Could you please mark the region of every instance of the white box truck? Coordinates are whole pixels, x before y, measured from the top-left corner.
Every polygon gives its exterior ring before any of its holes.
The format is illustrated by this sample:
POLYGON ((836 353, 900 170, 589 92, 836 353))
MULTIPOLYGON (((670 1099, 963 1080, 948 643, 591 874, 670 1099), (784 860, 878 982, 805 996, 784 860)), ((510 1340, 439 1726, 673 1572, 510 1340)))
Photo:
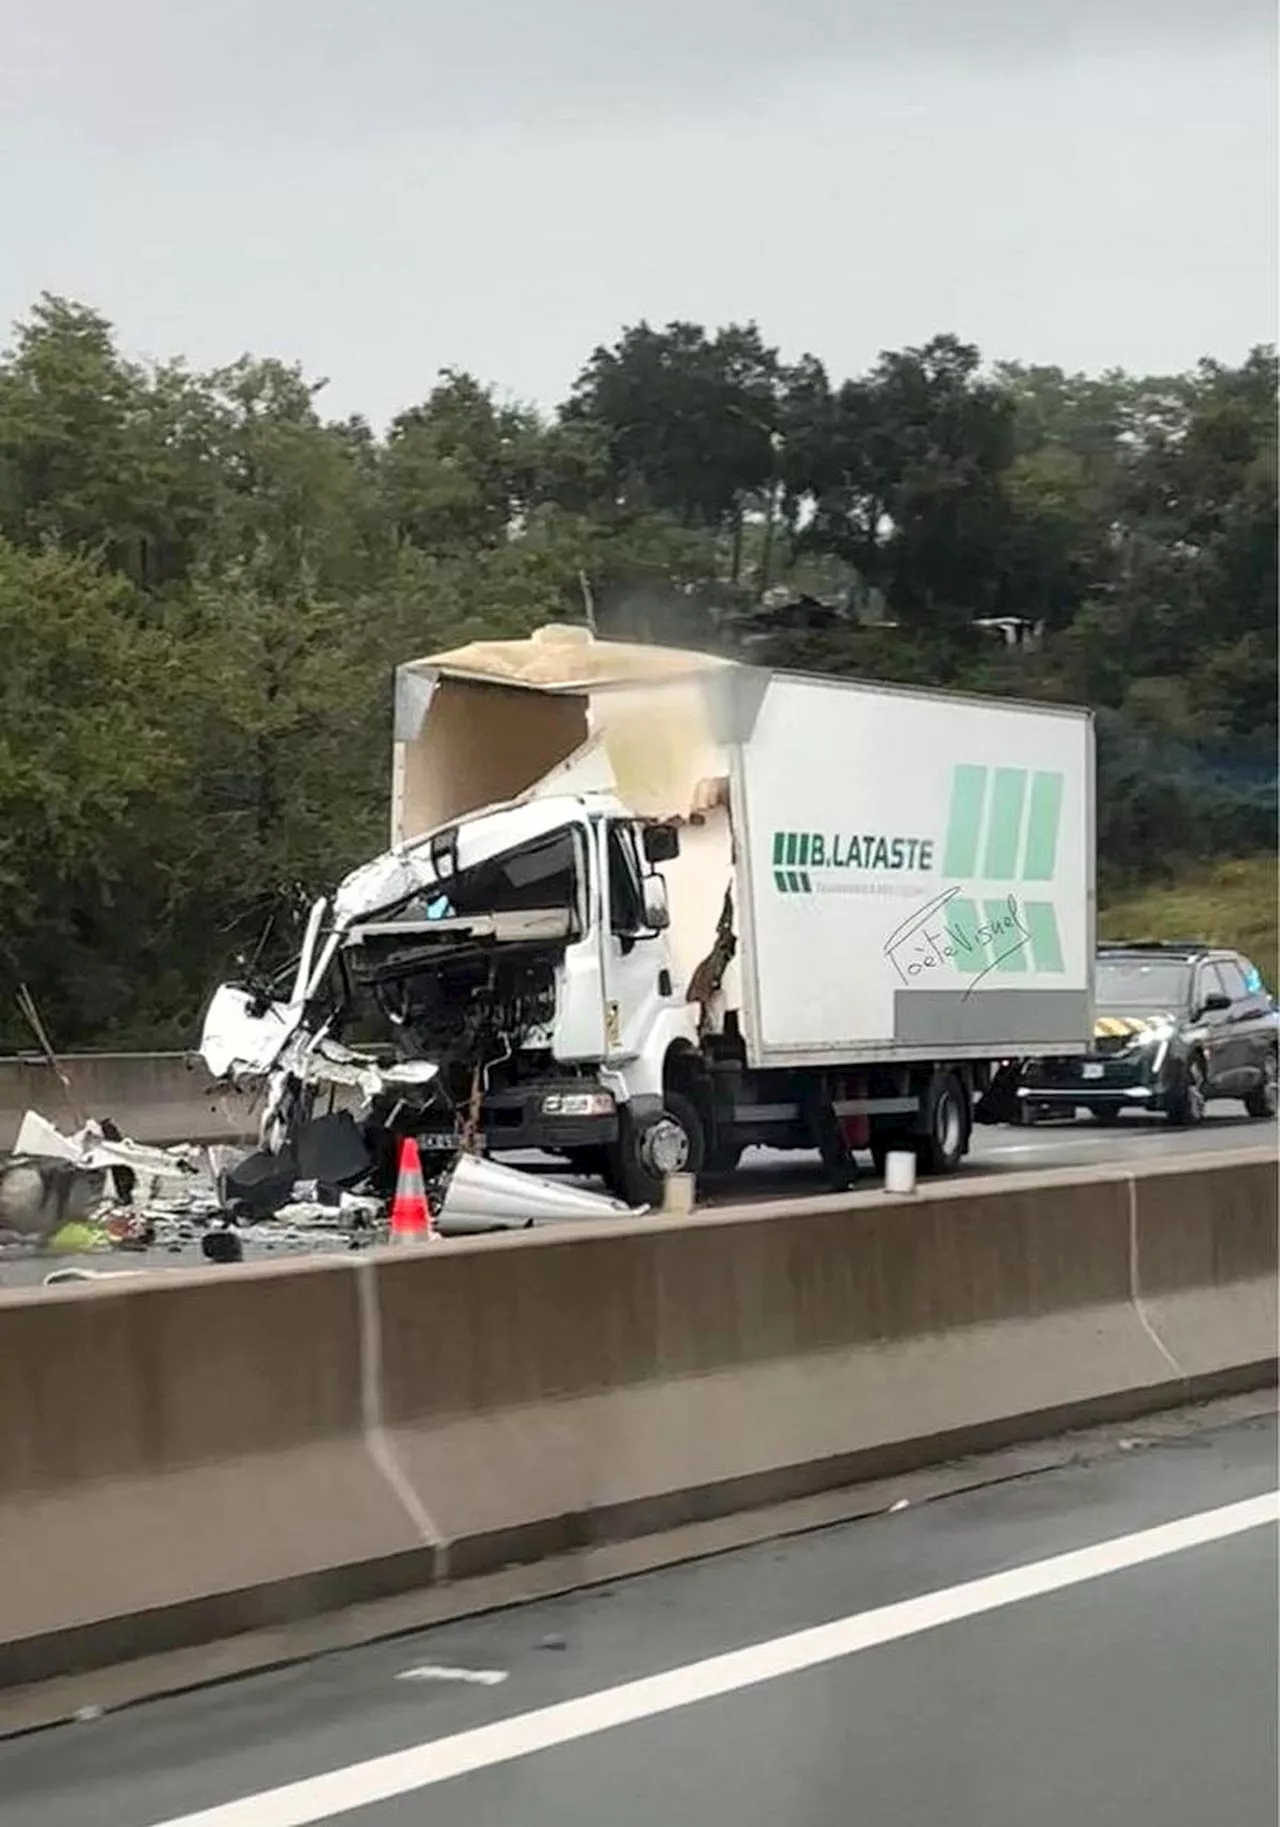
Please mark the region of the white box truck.
POLYGON ((1088 713, 1074 709, 760 670, 711 656, 597 640, 581 629, 549 627, 527 641, 482 643, 401 667, 397 682, 390 851, 354 873, 316 913, 285 1016, 295 1061, 319 1033, 332 1045, 349 1008, 371 1001, 405 1059, 432 1063, 460 1129, 493 1156, 533 1149, 563 1155, 633 1203, 652 1203, 668 1173, 726 1174, 750 1145, 820 1150, 834 1183, 850 1179, 858 1153, 913 1148, 924 1171, 949 1172, 964 1158, 975 1113, 999 1117, 1013 1061, 1087 1051, 1093 1027, 1094 881, 1093 727, 1088 713))

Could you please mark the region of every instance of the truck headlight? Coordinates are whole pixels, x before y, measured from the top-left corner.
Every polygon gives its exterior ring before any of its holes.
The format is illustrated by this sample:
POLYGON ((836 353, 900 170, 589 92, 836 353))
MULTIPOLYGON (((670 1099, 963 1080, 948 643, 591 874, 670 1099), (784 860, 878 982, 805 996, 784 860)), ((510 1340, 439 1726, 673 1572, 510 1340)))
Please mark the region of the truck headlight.
POLYGON ((586 1118, 612 1115, 615 1110, 615 1100, 610 1093, 599 1090, 587 1092, 550 1093, 543 1097, 541 1108, 543 1115, 577 1118, 586 1118))

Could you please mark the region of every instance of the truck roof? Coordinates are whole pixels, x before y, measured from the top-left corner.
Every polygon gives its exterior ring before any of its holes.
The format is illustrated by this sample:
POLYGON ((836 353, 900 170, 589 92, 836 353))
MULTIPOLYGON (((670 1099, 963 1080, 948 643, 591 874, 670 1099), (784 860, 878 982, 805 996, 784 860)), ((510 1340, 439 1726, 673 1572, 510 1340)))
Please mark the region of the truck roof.
POLYGON ((571 692, 605 685, 653 682, 738 667, 736 661, 699 652, 638 643, 597 639, 588 628, 573 625, 547 624, 526 639, 482 641, 410 662, 411 667, 452 676, 541 690, 571 692))
POLYGON ((806 680, 826 688, 985 704, 998 708, 1033 708, 1063 717, 1091 718, 1093 713, 1084 707, 1045 700, 1020 699, 943 687, 926 687, 855 675, 805 673, 769 668, 705 652, 599 638, 583 625, 547 624, 525 639, 481 641, 404 663, 401 673, 444 676, 451 679, 569 696, 627 686, 667 684, 713 674, 768 675, 806 680))

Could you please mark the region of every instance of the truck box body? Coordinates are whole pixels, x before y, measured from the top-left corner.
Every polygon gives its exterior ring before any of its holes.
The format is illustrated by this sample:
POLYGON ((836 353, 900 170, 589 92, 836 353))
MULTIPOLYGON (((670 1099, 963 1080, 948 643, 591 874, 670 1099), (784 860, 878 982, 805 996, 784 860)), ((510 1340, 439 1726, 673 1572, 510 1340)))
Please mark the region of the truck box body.
POLYGON ((737 882, 748 1059, 755 1066, 819 1064, 825 1061, 1072 1051, 1091 1035, 1094 886, 1092 726, 1081 712, 864 683, 774 675, 753 680, 736 694, 744 708, 733 744, 730 799, 737 843, 737 882))
POLYGON ((400 669, 391 832, 397 844, 492 804, 534 794, 611 791, 637 816, 680 826, 680 856, 663 866, 672 912, 667 942, 681 994, 711 951, 729 893, 737 951, 718 981, 713 1021, 736 1017, 751 1069, 787 1069, 881 1062, 1069 1054, 1086 1049, 1092 1030, 1094 915, 1093 731, 1087 712, 873 683, 773 673, 704 655, 592 640, 584 631, 549 629, 530 642, 485 643, 400 669))

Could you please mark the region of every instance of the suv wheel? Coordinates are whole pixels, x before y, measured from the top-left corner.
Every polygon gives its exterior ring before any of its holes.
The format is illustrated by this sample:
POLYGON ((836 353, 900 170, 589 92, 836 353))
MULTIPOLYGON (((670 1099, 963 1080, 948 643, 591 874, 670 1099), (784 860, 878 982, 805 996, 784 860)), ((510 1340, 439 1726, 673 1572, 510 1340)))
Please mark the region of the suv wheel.
POLYGON ((1269 1051, 1264 1055, 1260 1080, 1245 1096, 1243 1101, 1248 1115, 1255 1119, 1269 1119, 1275 1116, 1280 1105, 1280 1069, 1275 1051, 1269 1051))
POLYGON ((1177 1126, 1188 1127, 1197 1125, 1203 1121, 1207 1101, 1204 1062, 1197 1056, 1192 1056, 1186 1063, 1176 1089, 1170 1094, 1167 1105, 1168 1119, 1177 1126))

